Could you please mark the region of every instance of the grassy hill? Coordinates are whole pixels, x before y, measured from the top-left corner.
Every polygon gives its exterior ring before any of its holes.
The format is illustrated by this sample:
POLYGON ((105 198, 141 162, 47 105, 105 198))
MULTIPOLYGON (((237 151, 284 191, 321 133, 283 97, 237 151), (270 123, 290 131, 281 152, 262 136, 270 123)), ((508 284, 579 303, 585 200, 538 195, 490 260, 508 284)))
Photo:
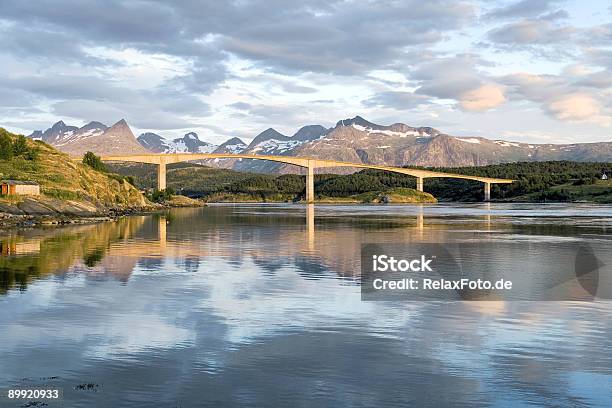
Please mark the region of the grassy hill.
MULTIPOLYGON (((13 179, 38 182, 41 188, 41 196, 36 198, 17 196, 0 196, 0 212, 27 213, 56 213, 73 214, 102 213, 112 210, 141 209, 150 205, 138 189, 129 183, 124 177, 108 174, 95 170, 42 142, 25 139, 27 154, 12 154, 13 157, 0 157, 0 180, 13 179)), ((14 142, 23 139, 0 128, 0 138, 14 142)))

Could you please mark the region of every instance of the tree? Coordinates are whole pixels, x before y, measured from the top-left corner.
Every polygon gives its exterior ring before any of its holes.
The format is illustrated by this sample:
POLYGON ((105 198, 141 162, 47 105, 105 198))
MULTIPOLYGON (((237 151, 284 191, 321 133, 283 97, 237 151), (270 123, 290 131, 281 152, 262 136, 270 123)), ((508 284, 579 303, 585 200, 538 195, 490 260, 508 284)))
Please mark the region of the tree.
POLYGON ((11 160, 13 156, 13 147, 11 138, 8 134, 4 129, 0 129, 0 160, 11 160))
POLYGON ((14 156, 26 156, 29 154, 30 150, 25 136, 23 135, 19 135, 15 140, 13 143, 13 152, 14 156))
POLYGON ((95 170, 102 172, 106 172, 106 168, 99 156, 96 156, 93 152, 87 151, 84 156, 83 155, 83 160, 82 160, 84 164, 89 166, 95 170))
POLYGON ((148 195, 149 200, 153 201, 154 202, 161 203, 171 199, 174 194, 175 194, 174 190, 170 187, 166 188, 168 189, 163 190, 159 190, 155 189, 152 193, 148 195))

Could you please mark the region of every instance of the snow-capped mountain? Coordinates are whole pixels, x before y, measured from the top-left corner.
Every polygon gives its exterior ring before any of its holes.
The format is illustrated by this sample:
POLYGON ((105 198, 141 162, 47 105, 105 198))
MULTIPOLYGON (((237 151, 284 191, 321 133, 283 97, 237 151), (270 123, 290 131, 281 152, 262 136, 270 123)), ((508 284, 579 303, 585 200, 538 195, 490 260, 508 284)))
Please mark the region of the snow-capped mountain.
POLYGON ((204 153, 210 153, 214 151, 218 146, 204 141, 201 141, 198 136, 195 132, 189 132, 182 137, 184 138, 177 138, 172 141, 176 147, 177 152, 204 153))
POLYGON ((166 139, 155 133, 149 133, 142 133, 137 139, 140 144, 147 149, 155 153, 211 153, 219 146, 200 140, 196 132, 190 132, 181 137, 171 140, 166 139))
POLYGON ((224 153, 237 154, 241 153, 248 148, 248 145, 244 143, 241 139, 236 137, 229 139, 220 145, 215 149, 213 153, 217 153, 219 154, 224 153))
POLYGON ((155 133, 149 132, 142 134, 138 136, 137 141, 145 148, 150 151, 154 153, 162 153, 171 151, 170 141, 155 133))
POLYGON ((168 140, 157 134, 148 132, 150 133, 142 133, 137 139, 140 144, 147 149, 155 153, 212 153, 218 146, 207 142, 201 141, 195 132, 190 132, 186 134, 181 138, 177 138, 172 140, 168 140))
POLYGON ((74 126, 68 126, 62 121, 57 122, 50 128, 45 131, 35 131, 28 137, 36 139, 40 139, 67 153, 74 155, 81 155, 88 151, 94 152, 98 154, 114 154, 147 153, 147 150, 142 147, 136 140, 126 121, 123 119, 109 127, 99 122, 93 121, 79 128, 74 126))
POLYGON ((29 137, 35 139, 39 139, 57 147, 69 145, 92 137, 96 137, 101 135, 109 128, 100 122, 92 121, 80 128, 66 125, 63 121, 59 121, 50 128, 43 132, 39 130, 32 133, 29 137))
MULTIPOLYGON (((142 133, 136 141, 126 122, 122 120, 110 128, 99 122, 92 122, 80 128, 69 126, 60 120, 47 130, 33 132, 30 137, 39 138, 69 153, 80 154, 89 150, 101 154, 140 153, 144 152, 167 153, 181 152, 198 153, 239 153, 261 155, 285 155, 398 166, 410 165, 431 166, 472 166, 521 161, 567 160, 586 161, 612 161, 612 143, 544 144, 531 144, 479 137, 457 137, 449 135, 431 127, 412 127, 402 123, 379 125, 358 116, 338 121, 335 127, 328 129, 319 125, 304 126, 291 136, 287 136, 270 127, 256 136, 248 145, 238 138, 232 138, 218 146, 201 140, 196 133, 190 132, 179 138, 169 140, 155 133, 142 133)), ((301 170, 294 166, 260 160, 217 159, 204 161, 207 165, 246 171, 269 172, 295 172, 301 170)))
MULTIPOLYGON (((320 138, 324 136, 328 130, 322 126, 318 125, 309 125, 301 128, 292 136, 288 136, 284 135, 272 128, 267 129, 255 137, 242 153, 246 154, 263 155, 291 155, 297 149, 304 144, 320 138)), ((276 172, 281 167, 279 163, 270 162, 258 160, 235 160, 232 168, 238 170, 262 172, 266 173, 271 172, 276 172)))

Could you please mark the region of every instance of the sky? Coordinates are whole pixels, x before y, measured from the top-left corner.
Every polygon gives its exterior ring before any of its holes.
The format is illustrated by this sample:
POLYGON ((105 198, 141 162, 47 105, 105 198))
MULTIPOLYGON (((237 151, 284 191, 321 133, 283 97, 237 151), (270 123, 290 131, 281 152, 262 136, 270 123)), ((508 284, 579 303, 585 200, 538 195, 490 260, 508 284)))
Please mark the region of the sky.
POLYGON ((524 0, 520 1, 422 0, 375 1, 307 0, 292 2, 281 0, 196 1, 126 0, 35 0, 16 2, 0 0, 0 126, 25 135, 36 129, 45 129, 58 120, 78 126, 94 120, 110 125, 124 117, 137 135, 150 130, 170 139, 195 130, 203 140, 218 143, 236 135, 247 141, 270 126, 289 136, 303 125, 318 124, 331 128, 339 120, 359 115, 378 124, 404 123, 414 126, 431 126, 451 135, 484 137, 535 143, 559 143, 612 141, 612 6, 609 1, 524 0))

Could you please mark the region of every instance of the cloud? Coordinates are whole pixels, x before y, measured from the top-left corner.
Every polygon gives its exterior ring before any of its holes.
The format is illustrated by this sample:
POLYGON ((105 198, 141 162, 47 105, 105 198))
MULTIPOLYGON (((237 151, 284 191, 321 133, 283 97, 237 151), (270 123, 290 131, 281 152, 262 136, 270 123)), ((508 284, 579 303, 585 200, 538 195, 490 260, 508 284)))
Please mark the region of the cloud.
POLYGON ((474 13, 473 7, 466 1, 437 0, 426 2, 409 0, 401 2, 355 2, 348 5, 343 2, 332 1, 323 12, 318 12, 316 4, 307 9, 283 3, 282 12, 276 12, 266 7, 267 15, 260 15, 258 23, 246 24, 231 32, 223 32, 224 46, 228 51, 258 62, 264 66, 276 70, 324 72, 345 75, 351 75, 389 66, 403 59, 405 47, 433 44, 443 39, 443 33, 462 27, 474 13))
POLYGON ((415 93, 443 99, 459 99, 462 94, 477 87, 482 84, 482 80, 487 76, 478 70, 477 66, 486 63, 477 56, 472 54, 463 54, 450 57, 440 57, 436 56, 424 59, 410 74, 410 79, 415 80, 419 85, 415 93))
POLYGON ((231 107, 238 110, 243 111, 247 111, 251 109, 252 107, 252 105, 248 103, 244 102, 238 102, 228 105, 231 107))
POLYGON ((588 29, 585 34, 583 41, 586 44, 590 46, 595 45, 602 45, 606 46, 612 43, 612 23, 608 23, 610 24, 605 24, 596 26, 588 29))
POLYGON ((570 122, 588 122, 608 127, 612 121, 612 104, 605 101, 610 101, 610 88, 597 86, 608 84, 607 76, 601 72, 593 72, 583 68, 579 69, 575 66, 570 66, 559 75, 539 75, 523 73, 506 76, 500 79, 506 86, 510 93, 511 98, 515 100, 527 100, 539 104, 545 113, 558 120, 570 122))
POLYGON ((585 121, 599 118, 600 108, 596 100, 588 94, 575 93, 575 94, 564 95, 551 101, 547 106, 548 111, 554 116, 560 120, 577 121, 585 121))
POLYGON ((489 19, 507 19, 518 18, 533 17, 549 11, 561 1, 555 0, 523 0, 501 7, 496 7, 484 14, 484 18, 489 19))
POLYGON ((429 101, 429 98, 423 95, 417 94, 413 92, 399 91, 385 91, 376 94, 363 102, 364 106, 369 107, 373 107, 378 106, 391 108, 397 110, 411 110, 429 101))
POLYGON ((485 111, 498 106, 507 100, 505 99, 503 87, 495 84, 485 84, 477 88, 466 92, 461 96, 460 105, 463 109, 471 111, 485 111))
POLYGON ((470 54, 464 54, 448 58, 442 57, 434 57, 428 62, 423 63, 412 73, 411 78, 419 82, 420 86, 416 89, 416 93, 440 99, 448 99, 456 101, 461 109, 468 111, 483 111, 491 109, 500 105, 506 100, 503 86, 496 83, 496 79, 478 67, 490 65, 489 63, 476 55, 470 54))
POLYGON ((488 39, 495 43, 504 45, 525 46, 556 44, 570 40, 577 30, 569 26, 558 26, 552 22, 547 20, 526 20, 518 22, 511 23, 492 30, 488 32, 488 39))

